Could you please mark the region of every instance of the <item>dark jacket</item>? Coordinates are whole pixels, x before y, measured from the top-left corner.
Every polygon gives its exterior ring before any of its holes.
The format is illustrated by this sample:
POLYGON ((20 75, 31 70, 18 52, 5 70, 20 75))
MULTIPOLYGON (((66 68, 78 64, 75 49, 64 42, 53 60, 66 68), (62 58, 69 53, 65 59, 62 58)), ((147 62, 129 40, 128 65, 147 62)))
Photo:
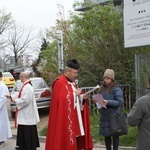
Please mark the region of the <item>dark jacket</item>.
POLYGON ((137 143, 136 150, 149 150, 150 148, 150 139, 149 141, 150 137, 150 94, 149 94, 145 96, 143 96, 137 100, 136 101, 133 107, 128 115, 127 120, 129 125, 132 126, 138 126, 138 130, 137 143))
POLYGON ((101 92, 102 95, 104 99, 108 101, 107 106, 106 104, 107 108, 108 109, 102 108, 100 110, 100 123, 99 134, 102 136, 106 136, 104 137, 111 136, 110 133, 109 115, 109 114, 116 113, 120 112, 120 106, 122 106, 123 102, 123 93, 120 87, 119 86, 115 86, 110 94, 108 94, 108 90, 106 86, 105 91, 101 92))

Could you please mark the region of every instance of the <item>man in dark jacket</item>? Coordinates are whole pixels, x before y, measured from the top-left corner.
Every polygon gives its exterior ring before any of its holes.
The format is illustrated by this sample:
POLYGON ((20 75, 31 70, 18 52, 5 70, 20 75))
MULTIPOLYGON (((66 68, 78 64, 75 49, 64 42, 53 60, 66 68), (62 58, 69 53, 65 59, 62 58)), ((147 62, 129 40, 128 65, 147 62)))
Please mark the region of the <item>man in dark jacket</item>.
POLYGON ((137 100, 136 101, 133 107, 128 115, 127 120, 129 125, 133 127, 134 126, 138 126, 138 134, 137 139, 136 150, 149 150, 150 148, 150 140, 149 142, 150 136, 150 89, 148 89, 148 94, 144 96, 141 97, 137 100))

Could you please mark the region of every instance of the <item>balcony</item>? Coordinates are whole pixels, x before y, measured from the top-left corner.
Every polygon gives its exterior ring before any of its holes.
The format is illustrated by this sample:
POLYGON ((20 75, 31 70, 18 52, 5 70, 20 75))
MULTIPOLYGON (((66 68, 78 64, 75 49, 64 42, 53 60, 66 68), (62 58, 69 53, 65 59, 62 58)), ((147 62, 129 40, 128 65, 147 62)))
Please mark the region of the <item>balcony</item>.
MULTIPOLYGON (((100 5, 104 5, 108 3, 109 2, 111 1, 109 0, 78 0, 79 3, 92 3, 100 5)), ((89 9, 81 4, 77 6, 73 9, 76 11, 85 11, 89 9)), ((115 6, 121 5, 121 4, 123 0, 115 0, 113 1, 115 6)))

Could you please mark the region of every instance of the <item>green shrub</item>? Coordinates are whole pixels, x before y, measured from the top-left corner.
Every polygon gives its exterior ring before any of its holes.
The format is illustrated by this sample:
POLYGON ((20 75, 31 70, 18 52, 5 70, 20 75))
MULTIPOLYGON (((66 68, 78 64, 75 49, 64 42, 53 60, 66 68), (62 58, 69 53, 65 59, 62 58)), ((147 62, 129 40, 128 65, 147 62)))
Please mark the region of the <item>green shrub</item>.
POLYGON ((43 128, 39 133, 40 136, 46 136, 47 126, 43 128))
MULTIPOLYGON (((100 136, 99 135, 99 121, 100 115, 96 113, 91 112, 90 121, 91 119, 91 130, 92 136, 95 142, 101 142, 99 143, 104 144, 104 137, 100 136)), ((126 135, 120 136, 120 146, 131 146, 135 147, 136 145, 137 128, 138 127, 132 127, 128 126, 128 134, 126 135)), ((46 136, 47 127, 45 127, 40 131, 39 135, 42 136, 46 136)))
MULTIPOLYGON (((126 135, 120 136, 120 145, 123 146, 131 146, 135 147, 136 145, 137 128, 138 127, 132 127, 128 126, 128 134, 126 135)), ((100 136, 99 135, 99 120, 100 116, 99 114, 91 113, 91 130, 93 139, 97 142, 99 142, 103 144, 104 144, 104 137, 100 136)))
POLYGON ((135 147, 136 145, 136 141, 137 131, 137 127, 132 127, 128 126, 128 134, 126 135, 121 136, 120 139, 120 145, 125 146, 131 146, 135 147))

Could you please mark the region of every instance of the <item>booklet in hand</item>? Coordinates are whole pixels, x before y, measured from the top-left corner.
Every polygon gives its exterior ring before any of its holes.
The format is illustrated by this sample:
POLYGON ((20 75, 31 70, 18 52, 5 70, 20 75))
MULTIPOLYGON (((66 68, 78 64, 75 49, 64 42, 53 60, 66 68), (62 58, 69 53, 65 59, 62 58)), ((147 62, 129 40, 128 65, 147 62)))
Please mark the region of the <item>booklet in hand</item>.
POLYGON ((106 108, 106 106, 103 102, 103 96, 100 94, 96 94, 92 96, 94 100, 95 99, 97 101, 96 104, 99 110, 101 107, 106 108))

